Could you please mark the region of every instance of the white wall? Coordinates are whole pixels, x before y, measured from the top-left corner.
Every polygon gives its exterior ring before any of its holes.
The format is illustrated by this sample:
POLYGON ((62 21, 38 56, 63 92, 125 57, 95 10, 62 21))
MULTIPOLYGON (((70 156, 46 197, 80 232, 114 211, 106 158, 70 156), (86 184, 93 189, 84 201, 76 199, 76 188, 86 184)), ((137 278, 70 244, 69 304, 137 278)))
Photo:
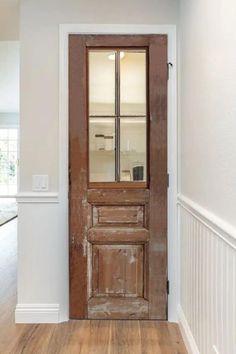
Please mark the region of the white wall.
POLYGON ((32 174, 49 174, 49 193, 58 193, 59 150, 58 141, 59 88, 59 23, 119 23, 174 24, 178 22, 177 9, 178 1, 172 0, 124 1, 100 1, 64 0, 59 2, 55 0, 30 1, 24 0, 21 3, 21 27, 20 31, 21 51, 21 81, 20 85, 21 93, 21 136, 20 159, 20 192, 24 194, 19 199, 19 225, 18 302, 16 313, 17 322, 26 321, 52 321, 66 319, 68 314, 68 232, 64 223, 66 206, 62 207, 62 201, 57 199, 57 194, 50 194, 45 198, 31 194, 31 182, 32 174))
POLYGON ((236 124, 236 101, 235 97, 236 89, 236 32, 235 28, 236 4, 234 0, 221 1, 200 0, 196 1, 182 1, 182 16, 181 20, 182 44, 181 50, 182 64, 181 78, 182 82, 181 91, 182 103, 182 140, 181 151, 182 155, 181 182, 181 189, 182 193, 227 221, 236 226, 236 140, 235 136, 236 124))
POLYGON ((236 314, 235 302, 236 272, 236 255, 235 251, 236 229, 236 119, 236 31, 235 27, 236 9, 236 4, 234 0, 221 1, 205 0, 191 1, 181 0, 181 27, 180 41, 181 65, 181 172, 180 219, 181 228, 180 233, 182 266, 181 271, 181 312, 186 320, 185 324, 191 332, 200 353, 205 354, 217 353, 213 348, 214 344, 219 354, 230 354, 235 352, 236 314))

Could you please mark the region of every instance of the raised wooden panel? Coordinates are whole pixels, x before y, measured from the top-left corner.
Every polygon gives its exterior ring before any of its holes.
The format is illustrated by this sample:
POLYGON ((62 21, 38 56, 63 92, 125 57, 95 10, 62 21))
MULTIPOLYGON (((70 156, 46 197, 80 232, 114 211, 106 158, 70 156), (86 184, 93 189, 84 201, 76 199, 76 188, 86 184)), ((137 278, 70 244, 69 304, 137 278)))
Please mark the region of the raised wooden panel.
POLYGON ((102 226, 108 225, 108 226, 112 224, 122 226, 122 225, 127 226, 129 225, 133 227, 136 226, 144 226, 144 206, 93 206, 93 225, 102 226))
POLYGON ((144 263, 143 249, 143 245, 94 245, 92 255, 93 259, 92 286, 92 292, 93 296, 107 296, 112 297, 116 296, 133 297, 143 297, 143 261, 144 263))
POLYGON ((94 227, 88 230, 88 240, 92 243, 122 243, 120 244, 129 243, 144 243, 148 241, 149 239, 149 232, 147 229, 143 228, 128 228, 130 227, 125 228, 123 227, 119 228, 105 227, 94 227))
POLYGON ((109 318, 116 319, 148 319, 148 301, 142 298, 131 298, 126 297, 120 298, 113 297, 113 298, 110 297, 108 302, 107 297, 95 297, 88 300, 88 317, 91 319, 111 319, 109 318))

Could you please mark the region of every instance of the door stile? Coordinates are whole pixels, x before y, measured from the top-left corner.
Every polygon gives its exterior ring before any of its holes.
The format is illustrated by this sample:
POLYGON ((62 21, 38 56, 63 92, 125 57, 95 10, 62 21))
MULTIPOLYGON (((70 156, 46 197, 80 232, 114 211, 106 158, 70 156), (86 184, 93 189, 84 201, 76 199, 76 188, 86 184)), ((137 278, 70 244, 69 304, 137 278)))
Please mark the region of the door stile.
POLYGON ((71 35, 69 41, 69 143, 70 182, 71 181, 69 194, 70 200, 69 214, 70 262, 70 318, 87 318, 87 232, 89 217, 87 198, 88 164, 87 159, 88 152, 87 149, 87 119, 84 118, 87 116, 86 97, 87 88, 86 77, 86 52, 85 50, 86 36, 75 36, 71 35))
POLYGON ((150 232, 149 251, 149 319, 167 319, 167 294, 166 290, 167 272, 167 178, 166 180, 167 172, 167 64, 167 36, 156 36, 152 38, 149 50, 150 57, 149 62, 149 79, 150 85, 149 89, 150 101, 150 110, 152 117, 150 121, 150 147, 149 151, 150 167, 150 181, 149 228, 150 232))

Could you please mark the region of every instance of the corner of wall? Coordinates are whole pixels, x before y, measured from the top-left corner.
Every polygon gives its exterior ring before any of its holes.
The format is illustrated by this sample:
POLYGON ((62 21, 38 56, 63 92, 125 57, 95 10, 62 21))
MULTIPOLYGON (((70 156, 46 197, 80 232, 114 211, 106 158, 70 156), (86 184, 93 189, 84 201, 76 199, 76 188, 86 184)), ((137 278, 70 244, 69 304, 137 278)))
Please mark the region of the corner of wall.
POLYGON ((181 333, 186 347, 189 354, 200 354, 196 343, 193 335, 182 308, 181 305, 178 305, 178 320, 181 333))

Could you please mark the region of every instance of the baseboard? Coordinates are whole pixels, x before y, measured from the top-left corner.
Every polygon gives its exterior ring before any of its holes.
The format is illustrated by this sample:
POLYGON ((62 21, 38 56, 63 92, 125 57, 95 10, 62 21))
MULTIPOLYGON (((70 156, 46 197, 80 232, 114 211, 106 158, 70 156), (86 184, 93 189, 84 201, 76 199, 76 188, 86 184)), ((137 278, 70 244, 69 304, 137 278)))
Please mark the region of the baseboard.
POLYGON ((59 323, 60 321, 60 317, 59 315, 60 313, 58 304, 17 304, 15 312, 15 323, 59 323))
POLYGON ((179 325, 184 342, 186 347, 189 354, 200 354, 200 353, 197 346, 186 318, 182 309, 180 305, 178 305, 178 315, 179 325))

